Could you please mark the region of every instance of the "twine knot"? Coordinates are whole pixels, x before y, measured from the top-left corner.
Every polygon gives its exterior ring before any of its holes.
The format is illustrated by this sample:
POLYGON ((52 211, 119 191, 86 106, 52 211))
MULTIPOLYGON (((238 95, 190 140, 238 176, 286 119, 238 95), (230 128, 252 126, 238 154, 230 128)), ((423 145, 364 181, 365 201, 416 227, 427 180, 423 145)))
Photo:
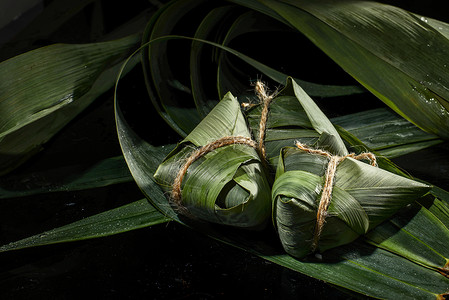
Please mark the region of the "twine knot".
POLYGON ((308 147, 304 145, 299 142, 296 143, 297 148, 308 153, 320 155, 329 158, 329 162, 325 174, 325 180, 317 212, 317 218, 314 233, 311 249, 313 253, 317 249, 320 237, 325 223, 325 219, 327 215, 328 208, 332 197, 332 193, 337 165, 344 160, 349 157, 358 160, 369 160, 372 166, 377 166, 376 158, 374 154, 369 152, 356 155, 354 152, 344 156, 333 155, 326 151, 318 149, 313 149, 308 147))
POLYGON ((260 101, 263 106, 261 113, 261 118, 259 124, 259 135, 258 139, 259 141, 258 145, 258 149, 263 160, 266 160, 266 150, 264 141, 265 137, 266 127, 267 123, 270 104, 271 102, 277 94, 277 91, 271 94, 269 94, 265 84, 258 80, 255 85, 255 90, 256 94, 260 101))

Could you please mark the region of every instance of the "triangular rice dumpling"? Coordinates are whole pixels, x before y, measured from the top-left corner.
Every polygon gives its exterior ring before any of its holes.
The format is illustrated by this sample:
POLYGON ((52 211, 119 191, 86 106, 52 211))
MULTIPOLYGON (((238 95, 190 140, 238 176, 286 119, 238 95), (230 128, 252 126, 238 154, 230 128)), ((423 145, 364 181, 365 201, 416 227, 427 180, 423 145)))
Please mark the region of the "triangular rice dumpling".
POLYGON ((318 210, 330 157, 308 152, 294 147, 284 147, 281 152, 279 159, 275 182, 272 189, 273 207, 273 219, 283 246, 287 253, 299 259, 316 250, 320 252, 351 242, 393 215, 397 210, 411 203, 425 194, 430 190, 430 186, 417 182, 370 165, 364 162, 347 157, 340 161, 336 168, 330 201, 325 217, 325 221, 318 239, 316 235, 318 210))
MULTIPOLYGON (((195 218, 216 223, 248 228, 264 227, 271 214, 271 192, 262 163, 256 150, 249 145, 236 143, 218 148, 202 156, 188 168, 181 185, 181 203, 178 211, 186 210, 189 215, 195 218)), ((176 177, 179 171, 196 148, 205 146, 223 138, 239 138, 251 140, 251 135, 236 98, 235 99, 229 92, 201 122, 168 156, 159 167, 154 176, 157 183, 167 192, 171 192, 176 177)))

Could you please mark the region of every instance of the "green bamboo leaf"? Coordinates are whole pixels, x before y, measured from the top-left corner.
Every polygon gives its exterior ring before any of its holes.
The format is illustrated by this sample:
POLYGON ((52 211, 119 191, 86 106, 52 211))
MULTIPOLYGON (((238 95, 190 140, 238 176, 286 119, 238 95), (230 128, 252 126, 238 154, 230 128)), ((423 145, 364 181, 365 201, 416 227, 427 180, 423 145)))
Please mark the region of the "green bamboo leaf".
POLYGON ((224 136, 243 136, 251 139, 251 135, 249 131, 245 120, 241 112, 239 103, 235 97, 228 93, 219 103, 201 122, 195 129, 196 130, 192 132, 185 138, 184 142, 190 142, 197 146, 204 145, 214 140, 216 140, 224 136))
MULTIPOLYGON (((245 12, 241 13, 235 17, 232 24, 228 28, 224 28, 226 34, 220 42, 223 46, 229 46, 234 40, 243 35, 249 38, 255 33, 274 34, 274 32, 285 29, 284 25, 254 11, 245 12)), ((255 98, 253 93, 248 88, 248 74, 250 71, 243 69, 232 61, 225 51, 219 53, 217 60, 217 84, 220 97, 229 91, 243 99, 249 98, 250 99, 255 98)), ((284 83, 286 76, 279 72, 272 72, 270 70, 264 74, 270 78, 275 78, 284 83)))
POLYGON ((314 129, 321 135, 325 134, 328 136, 333 137, 333 144, 331 148, 331 152, 336 154, 343 155, 347 154, 346 148, 338 133, 329 120, 322 112, 312 99, 308 96, 302 88, 292 80, 290 79, 287 84, 285 89, 286 93, 289 90, 296 96, 307 115, 314 129))
POLYGON ((124 118, 117 101, 117 96, 115 92, 115 114, 118 137, 123 154, 132 175, 135 181, 144 194, 159 211, 165 216, 175 220, 179 220, 176 213, 167 202, 167 200, 163 192, 153 180, 153 175, 159 165, 167 154, 174 149, 174 145, 167 145, 156 147, 147 143, 140 138, 129 126, 124 118))
MULTIPOLYGON (((202 117, 206 116, 219 101, 210 98, 207 93, 208 88, 204 84, 203 80, 210 71, 215 72, 214 68, 208 67, 207 61, 203 61, 205 56, 216 56, 217 54, 213 51, 209 54, 205 48, 206 44, 201 42, 194 42, 193 40, 190 53, 190 77, 192 94, 197 108, 202 117)), ((212 40, 218 43, 222 43, 217 36, 223 24, 228 18, 232 18, 236 13, 236 6, 227 5, 213 9, 204 17, 195 32, 194 38, 204 40, 212 40)), ((219 92, 219 98, 222 98, 225 93, 221 94, 219 92)), ((232 94, 233 90, 227 90, 226 92, 230 91, 232 94)), ((209 61, 213 61, 212 57, 209 61)))
POLYGON ((402 211, 392 219, 371 231, 366 237, 368 242, 394 253, 395 253, 423 266, 436 270, 448 277, 449 271, 449 255, 446 242, 449 237, 449 193, 437 187, 433 187, 431 191, 432 195, 420 199, 418 203, 413 205, 402 211))
POLYGON ((360 143, 356 144, 350 141, 351 146, 363 146, 362 151, 376 151, 379 155, 392 158, 432 146, 442 142, 437 136, 423 131, 387 108, 379 108, 377 109, 369 110, 330 119, 340 133, 340 135, 344 134, 340 128, 351 134, 359 139, 360 143))
MULTIPOLYGON (((320 236, 318 247, 320 252, 353 241, 360 235, 366 233, 390 217, 401 208, 411 203, 429 191, 430 187, 426 185, 366 164, 351 158, 346 158, 337 166, 334 186, 332 192, 332 200, 327 213, 326 223, 320 236)), ((295 148, 284 148, 281 154, 276 179, 272 189, 273 197, 273 219, 275 220, 279 235, 286 252, 296 257, 302 258, 311 251, 318 207, 317 201, 320 197, 321 191, 324 185, 324 172, 327 168, 328 158, 317 154, 311 154, 295 148)))
POLYGON ((363 1, 341 1, 337 4, 326 0, 320 1, 264 1, 263 3, 287 20, 290 24, 303 33, 336 62, 364 86, 402 116, 427 131, 445 138, 449 138, 449 114, 447 110, 449 97, 447 69, 447 57, 449 57, 449 40, 428 23, 401 9, 379 3, 363 1))
POLYGON ((366 243, 361 239, 350 244, 338 247, 327 251, 320 256, 306 260, 298 260, 284 253, 266 239, 266 234, 256 236, 242 233, 222 232, 215 230, 201 228, 202 231, 217 239, 245 250, 269 261, 324 281, 370 297, 385 299, 395 298, 424 299, 443 299, 447 294, 447 288, 449 284, 449 279, 437 272, 419 265, 407 259, 385 250, 373 246, 366 243))
MULTIPOLYGON (((199 80, 202 71, 200 67, 206 59, 200 54, 204 47, 197 41, 210 38, 210 42, 225 46, 237 35, 246 33, 239 29, 246 24, 234 23, 227 36, 222 40, 214 35, 210 36, 211 32, 224 31, 222 19, 226 17, 235 17, 229 12, 236 11, 235 6, 224 6, 215 8, 204 1, 172 1, 157 12, 147 26, 143 38, 143 44, 166 35, 180 35, 189 36, 194 34, 195 38, 190 49, 186 48, 186 52, 190 50, 190 87, 185 77, 179 76, 179 68, 174 68, 172 61, 176 61, 177 66, 182 60, 181 51, 173 58, 169 56, 170 50, 169 44, 165 43, 152 44, 142 54, 143 66, 149 94, 155 107, 163 118, 182 136, 186 136, 200 120, 218 101, 212 97, 206 97, 203 90, 211 90, 202 86, 199 80), (188 27, 193 27, 197 30, 189 34, 184 30, 187 26, 177 26, 178 22, 182 24, 189 17, 191 21, 188 27), (209 9, 209 13, 203 18, 190 16, 196 13, 201 14, 209 9), (192 24, 199 23, 198 27, 192 24), (198 113, 195 111, 194 102, 198 113)), ((335 86, 315 84, 301 81, 302 84, 314 94, 327 97, 332 96, 345 95, 364 92, 359 86, 335 86)), ((222 59, 218 58, 218 78, 219 100, 226 91, 238 91, 239 95, 247 89, 241 82, 235 81, 234 76, 229 77, 227 71, 223 72, 223 68, 231 66, 222 62, 222 59), (231 88, 223 90, 222 86, 227 82, 223 78, 232 80, 233 84, 225 84, 231 88)), ((237 55, 246 62, 277 82, 284 83, 287 75, 266 66, 244 55, 237 55)), ((253 20, 241 16, 240 20, 253 20)), ((254 20, 261 20, 260 14, 254 20)), ((262 24, 267 22, 262 20, 262 24)), ((221 47, 227 51, 226 47, 221 47)))
MULTIPOLYGON (((449 254, 447 250, 447 240, 449 240, 449 233, 448 224, 443 224, 441 220, 430 211, 423 206, 415 205, 402 212, 389 221, 376 228, 367 235, 368 241, 379 247, 402 256, 413 261, 446 274, 449 274, 449 254)), ((442 205, 441 200, 433 198, 432 205, 437 207, 442 205)), ((446 218, 449 216, 446 211, 446 218)))
POLYGON ((425 22, 429 25, 431 26, 437 31, 448 39, 449 39, 449 24, 438 20, 421 16, 415 14, 419 19, 425 22))
MULTIPOLYGON (((189 168, 182 186, 182 205, 194 216, 207 221, 240 227, 257 228, 265 225, 271 210, 270 188, 263 170, 261 161, 255 149, 248 145, 239 145, 233 144, 214 150, 200 159, 189 168)), ((240 109, 240 104, 229 92, 219 103, 164 161, 159 167, 154 176, 155 180, 166 192, 170 192, 177 175, 186 160, 193 152, 192 146, 201 147, 224 137, 243 137, 251 139, 251 135, 240 109)))
MULTIPOLYGON (((194 106, 188 105, 191 100, 191 90, 174 75, 175 69, 171 67, 168 58, 168 44, 163 42, 147 44, 148 42, 167 35, 174 35, 174 27, 180 19, 187 16, 189 12, 201 6, 205 1, 187 0, 189 1, 172 1, 162 8, 153 17, 148 24, 143 35, 142 44, 147 45, 142 52, 142 64, 146 80, 147 89, 154 106, 171 127, 175 129, 180 135, 185 136, 198 124, 201 118, 194 106)), ((198 17, 190 21, 193 22, 199 22, 198 17)))
POLYGON ((397 256, 385 250, 367 246, 366 244, 356 242, 346 246, 337 248, 329 254, 328 259, 304 262, 285 255, 263 256, 267 260, 303 273, 348 289, 367 296, 382 299, 393 299, 397 298, 408 299, 443 299, 447 293, 448 279, 435 272, 417 265, 405 259, 401 259, 397 256))
MULTIPOLYGON (((336 128, 340 134, 340 135, 350 147, 357 150, 357 153, 369 152, 373 153, 376 157, 377 166, 383 169, 398 175, 409 178, 409 179, 413 179, 409 174, 405 172, 393 163, 389 158, 384 156, 377 151, 371 149, 355 136, 351 133, 342 128, 343 127, 336 126, 336 128)), ((410 144, 405 144, 406 150, 401 150, 401 153, 406 152, 404 153, 409 153, 410 149, 409 148, 410 144)))
MULTIPOLYGON (((101 43, 81 45, 71 45, 59 44, 38 49, 4 61, 0 65, 0 175, 8 172, 22 163, 29 157, 41 149, 41 145, 47 141, 97 97, 113 86, 120 64, 124 57, 139 41, 139 35, 133 35, 119 40, 101 43)), ((138 61, 134 60, 128 66, 134 66, 138 61)))
POLYGON ((169 221, 170 219, 164 216, 159 212, 149 203, 147 199, 144 199, 134 202, 75 222, 37 235, 4 245, 0 247, 0 252, 4 252, 14 250, 38 246, 96 238, 112 235, 162 223, 169 221))
POLYGON ((28 196, 53 192, 82 190, 96 188, 120 183, 133 181, 133 180, 123 156, 118 156, 102 160, 92 165, 87 166, 73 166, 59 167, 53 170, 48 170, 27 174, 4 177, 0 177, 0 199, 28 196))

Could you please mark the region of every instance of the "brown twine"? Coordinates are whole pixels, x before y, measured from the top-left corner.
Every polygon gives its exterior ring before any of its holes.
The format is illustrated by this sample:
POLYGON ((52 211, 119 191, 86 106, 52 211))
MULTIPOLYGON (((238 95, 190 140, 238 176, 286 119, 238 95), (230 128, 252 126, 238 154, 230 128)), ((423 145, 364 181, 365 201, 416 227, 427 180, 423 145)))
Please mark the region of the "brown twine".
POLYGON ((372 166, 376 166, 377 164, 375 155, 371 153, 362 153, 358 155, 351 153, 345 156, 341 156, 333 155, 325 151, 318 149, 312 149, 304 145, 297 141, 296 145, 299 149, 311 154, 316 154, 330 158, 326 171, 325 176, 325 180, 320 200, 319 206, 317 212, 317 217, 313 240, 312 243, 311 250, 314 251, 317 249, 319 240, 324 226, 325 220, 330 202, 331 201, 335 175, 338 164, 347 158, 350 157, 357 160, 369 160, 372 166))
POLYGON ((266 150, 264 141, 265 137, 266 127, 271 100, 276 96, 276 92, 272 94, 268 94, 265 84, 258 80, 255 85, 256 94, 260 101, 264 105, 261 113, 261 118, 259 124, 259 140, 258 149, 260 153, 261 157, 265 162, 266 158, 266 150))
POLYGON ((173 184, 172 190, 171 197, 174 203, 180 208, 182 200, 181 195, 181 184, 184 177, 190 165, 196 161, 196 160, 210 152, 222 147, 229 145, 236 144, 244 144, 257 149, 257 145, 251 138, 240 136, 227 136, 212 142, 201 147, 196 150, 190 155, 185 163, 178 172, 173 184))
POLYGON ((180 169, 177 174, 174 181, 171 194, 171 198, 174 204, 182 211, 187 214, 186 210, 182 208, 181 184, 186 173, 191 164, 204 155, 221 147, 233 144, 244 144, 256 149, 261 157, 262 162, 266 165, 266 152, 264 142, 265 132, 269 109, 269 105, 276 93, 269 95, 265 85, 261 81, 257 81, 255 85, 255 90, 258 97, 264 105, 259 126, 259 142, 258 144, 250 138, 239 136, 227 136, 214 141, 199 148, 192 153, 184 164, 180 169))

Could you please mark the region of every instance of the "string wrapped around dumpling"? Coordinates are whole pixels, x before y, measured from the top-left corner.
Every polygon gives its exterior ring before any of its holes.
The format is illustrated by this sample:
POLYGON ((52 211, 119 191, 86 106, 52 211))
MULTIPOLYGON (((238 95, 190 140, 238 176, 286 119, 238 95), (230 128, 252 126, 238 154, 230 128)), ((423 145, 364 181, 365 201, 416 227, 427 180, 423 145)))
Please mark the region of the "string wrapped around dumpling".
POLYGON ((421 197, 430 190, 429 186, 392 173, 361 161, 367 159, 371 160, 372 156, 350 154, 343 156, 339 156, 298 144, 299 148, 291 147, 283 148, 279 159, 275 182, 272 189, 273 207, 273 218, 282 244, 286 252, 295 257, 302 258, 308 254, 317 251, 321 252, 351 242, 393 215, 399 209, 421 197), (327 202, 327 207, 323 208, 323 201, 327 202))
POLYGON ((259 156, 256 143, 252 140, 248 127, 240 109, 240 104, 229 92, 219 103, 201 122, 168 156, 159 167, 154 176, 157 183, 167 192, 171 194, 170 201, 179 212, 210 222, 248 228, 260 228, 266 224, 271 214, 271 191, 265 172, 263 164, 259 156))
MULTIPOLYGON (((289 77, 284 88, 277 93, 270 103, 269 112, 264 128, 265 132, 262 136, 264 137, 263 143, 266 150, 266 156, 268 161, 275 169, 279 159, 278 158, 280 151, 283 147, 293 146, 297 140, 308 145, 314 145, 336 154, 343 155, 347 154, 347 150, 337 131, 327 117, 307 94, 293 79, 289 77)), ((265 107, 264 105, 254 105, 246 111, 248 122, 256 138, 260 142, 261 121, 265 107)))

